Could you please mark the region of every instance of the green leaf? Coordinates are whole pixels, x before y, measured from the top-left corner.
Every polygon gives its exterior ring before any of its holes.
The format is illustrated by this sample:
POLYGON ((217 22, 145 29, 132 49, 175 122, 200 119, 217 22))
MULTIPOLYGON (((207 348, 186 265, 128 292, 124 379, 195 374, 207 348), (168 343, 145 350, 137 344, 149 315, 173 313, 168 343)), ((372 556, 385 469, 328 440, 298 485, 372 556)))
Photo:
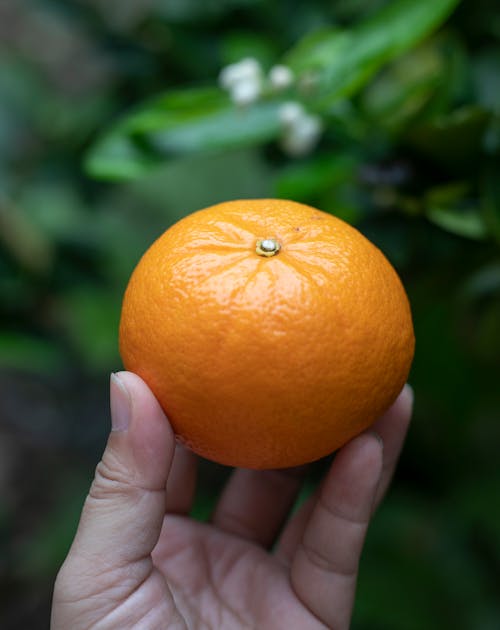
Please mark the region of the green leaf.
POLYGON ((150 155, 135 144, 133 138, 119 131, 113 131, 95 144, 85 158, 84 167, 88 174, 98 179, 121 180, 135 179, 147 174, 160 162, 159 157, 150 155))
POLYGON ((169 92, 148 103, 122 121, 96 144, 87 155, 85 166, 91 176, 109 179, 133 179, 150 172, 154 167, 172 157, 193 153, 253 146, 272 139, 278 135, 280 128, 278 113, 279 101, 260 102, 245 108, 237 108, 224 93, 214 88, 203 88, 169 92))
POLYGON ((484 239, 487 235, 487 230, 482 217, 477 209, 460 210, 449 208, 436 206, 431 208, 427 211, 427 217, 435 224, 451 233, 473 239, 480 240, 484 239))
POLYGON ((479 240, 486 238, 488 230, 481 211, 476 202, 470 199, 470 187, 467 182, 458 181, 434 187, 427 191, 423 200, 427 216, 430 221, 449 232, 467 238, 479 240))
POLYGON ((287 198, 307 202, 329 189, 336 187, 352 177, 358 163, 353 156, 346 154, 330 155, 313 158, 301 163, 293 163, 282 170, 276 182, 276 195, 281 198, 287 198))
POLYGON ((400 55, 422 40, 439 26, 449 15, 459 0, 399 0, 389 4, 372 18, 349 30, 327 29, 308 35, 293 49, 286 59, 304 85, 310 89, 319 107, 327 107, 337 99, 351 95, 364 85, 384 64, 400 55))
POLYGON ((436 91, 441 86, 445 77, 445 65, 442 53, 436 45, 426 45, 402 57, 392 64, 373 81, 364 92, 362 99, 363 109, 369 117, 383 127, 391 131, 396 132, 408 125, 417 117, 429 102, 436 91))
POLYGON ((247 147, 275 138, 279 132, 278 103, 274 102, 263 102, 254 105, 244 110, 230 104, 208 114, 203 114, 195 120, 189 120, 184 124, 180 122, 151 136, 152 143, 162 151, 167 154, 171 153, 176 154, 207 150, 247 147))

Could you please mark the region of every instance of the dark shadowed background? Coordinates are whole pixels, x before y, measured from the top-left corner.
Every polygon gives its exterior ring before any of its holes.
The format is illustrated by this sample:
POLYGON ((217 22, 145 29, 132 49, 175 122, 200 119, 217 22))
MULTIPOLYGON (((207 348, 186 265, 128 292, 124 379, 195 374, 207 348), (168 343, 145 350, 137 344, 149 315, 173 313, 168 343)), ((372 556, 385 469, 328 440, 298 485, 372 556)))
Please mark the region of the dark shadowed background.
MULTIPOLYGON (((108 433, 108 373, 121 367, 116 337, 121 299, 130 272, 147 246, 177 218, 215 202, 242 197, 279 196, 309 203, 353 223, 382 249, 401 274, 412 304, 417 340, 416 356, 410 380, 416 392, 415 418, 393 488, 372 525, 363 559, 353 626, 354 630, 498 630, 500 626, 500 94, 500 14, 495 0, 292 1, 234 0, 6 0, 0 4, 0 628, 35 630, 48 627, 52 583, 75 531, 79 511, 108 433), (258 60, 264 72, 284 61, 294 71, 295 83, 281 92, 266 88, 257 102, 240 108, 217 86, 220 69, 250 56, 258 60), (318 142, 300 155, 289 154, 278 112, 284 101, 298 101, 322 123, 318 142)), ((227 470, 205 463, 194 515, 204 518, 227 470)), ((319 474, 313 466, 309 487, 319 474)))

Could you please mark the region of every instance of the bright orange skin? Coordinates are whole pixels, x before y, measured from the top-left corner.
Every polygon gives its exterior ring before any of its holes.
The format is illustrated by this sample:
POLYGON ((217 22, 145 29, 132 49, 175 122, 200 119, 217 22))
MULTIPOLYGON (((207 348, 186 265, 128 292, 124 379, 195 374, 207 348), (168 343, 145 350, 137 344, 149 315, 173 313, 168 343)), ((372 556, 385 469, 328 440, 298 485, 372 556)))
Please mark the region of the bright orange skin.
POLYGON ((260 469, 299 465, 327 455, 365 429, 394 401, 406 381, 414 353, 414 336, 408 299, 398 276, 383 254, 354 228, 332 216, 305 205, 286 200, 264 199, 226 202, 189 215, 166 231, 146 252, 133 273, 124 298, 120 329, 120 350, 125 367, 141 376, 151 387, 170 420, 179 439, 198 454, 223 464, 260 469), (277 237, 282 247, 276 256, 263 257, 256 253, 256 240, 277 237))

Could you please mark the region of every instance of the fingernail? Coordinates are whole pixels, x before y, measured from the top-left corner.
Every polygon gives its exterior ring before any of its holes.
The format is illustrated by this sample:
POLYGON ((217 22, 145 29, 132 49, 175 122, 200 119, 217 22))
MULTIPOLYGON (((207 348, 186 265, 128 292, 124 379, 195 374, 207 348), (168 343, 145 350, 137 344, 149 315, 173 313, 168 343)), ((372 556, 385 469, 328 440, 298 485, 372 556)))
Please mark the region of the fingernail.
POLYGON ((130 395, 123 381, 116 373, 112 373, 110 379, 110 397, 111 417, 112 431, 125 431, 128 429, 131 417, 131 402, 130 395))

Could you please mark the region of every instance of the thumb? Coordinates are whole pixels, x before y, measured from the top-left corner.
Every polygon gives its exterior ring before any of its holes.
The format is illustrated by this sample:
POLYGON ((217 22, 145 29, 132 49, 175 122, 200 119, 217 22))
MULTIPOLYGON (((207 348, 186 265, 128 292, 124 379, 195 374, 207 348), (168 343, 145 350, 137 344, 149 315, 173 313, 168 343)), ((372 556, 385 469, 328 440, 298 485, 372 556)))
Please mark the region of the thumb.
POLYGON ((77 533, 70 555, 76 554, 92 560, 98 566, 110 568, 130 564, 150 555, 158 540, 165 512, 165 488, 174 452, 175 440, 173 432, 157 400, 141 378, 131 372, 120 372, 111 376, 110 388, 112 428, 104 454, 96 469, 95 477, 85 503, 77 533))

